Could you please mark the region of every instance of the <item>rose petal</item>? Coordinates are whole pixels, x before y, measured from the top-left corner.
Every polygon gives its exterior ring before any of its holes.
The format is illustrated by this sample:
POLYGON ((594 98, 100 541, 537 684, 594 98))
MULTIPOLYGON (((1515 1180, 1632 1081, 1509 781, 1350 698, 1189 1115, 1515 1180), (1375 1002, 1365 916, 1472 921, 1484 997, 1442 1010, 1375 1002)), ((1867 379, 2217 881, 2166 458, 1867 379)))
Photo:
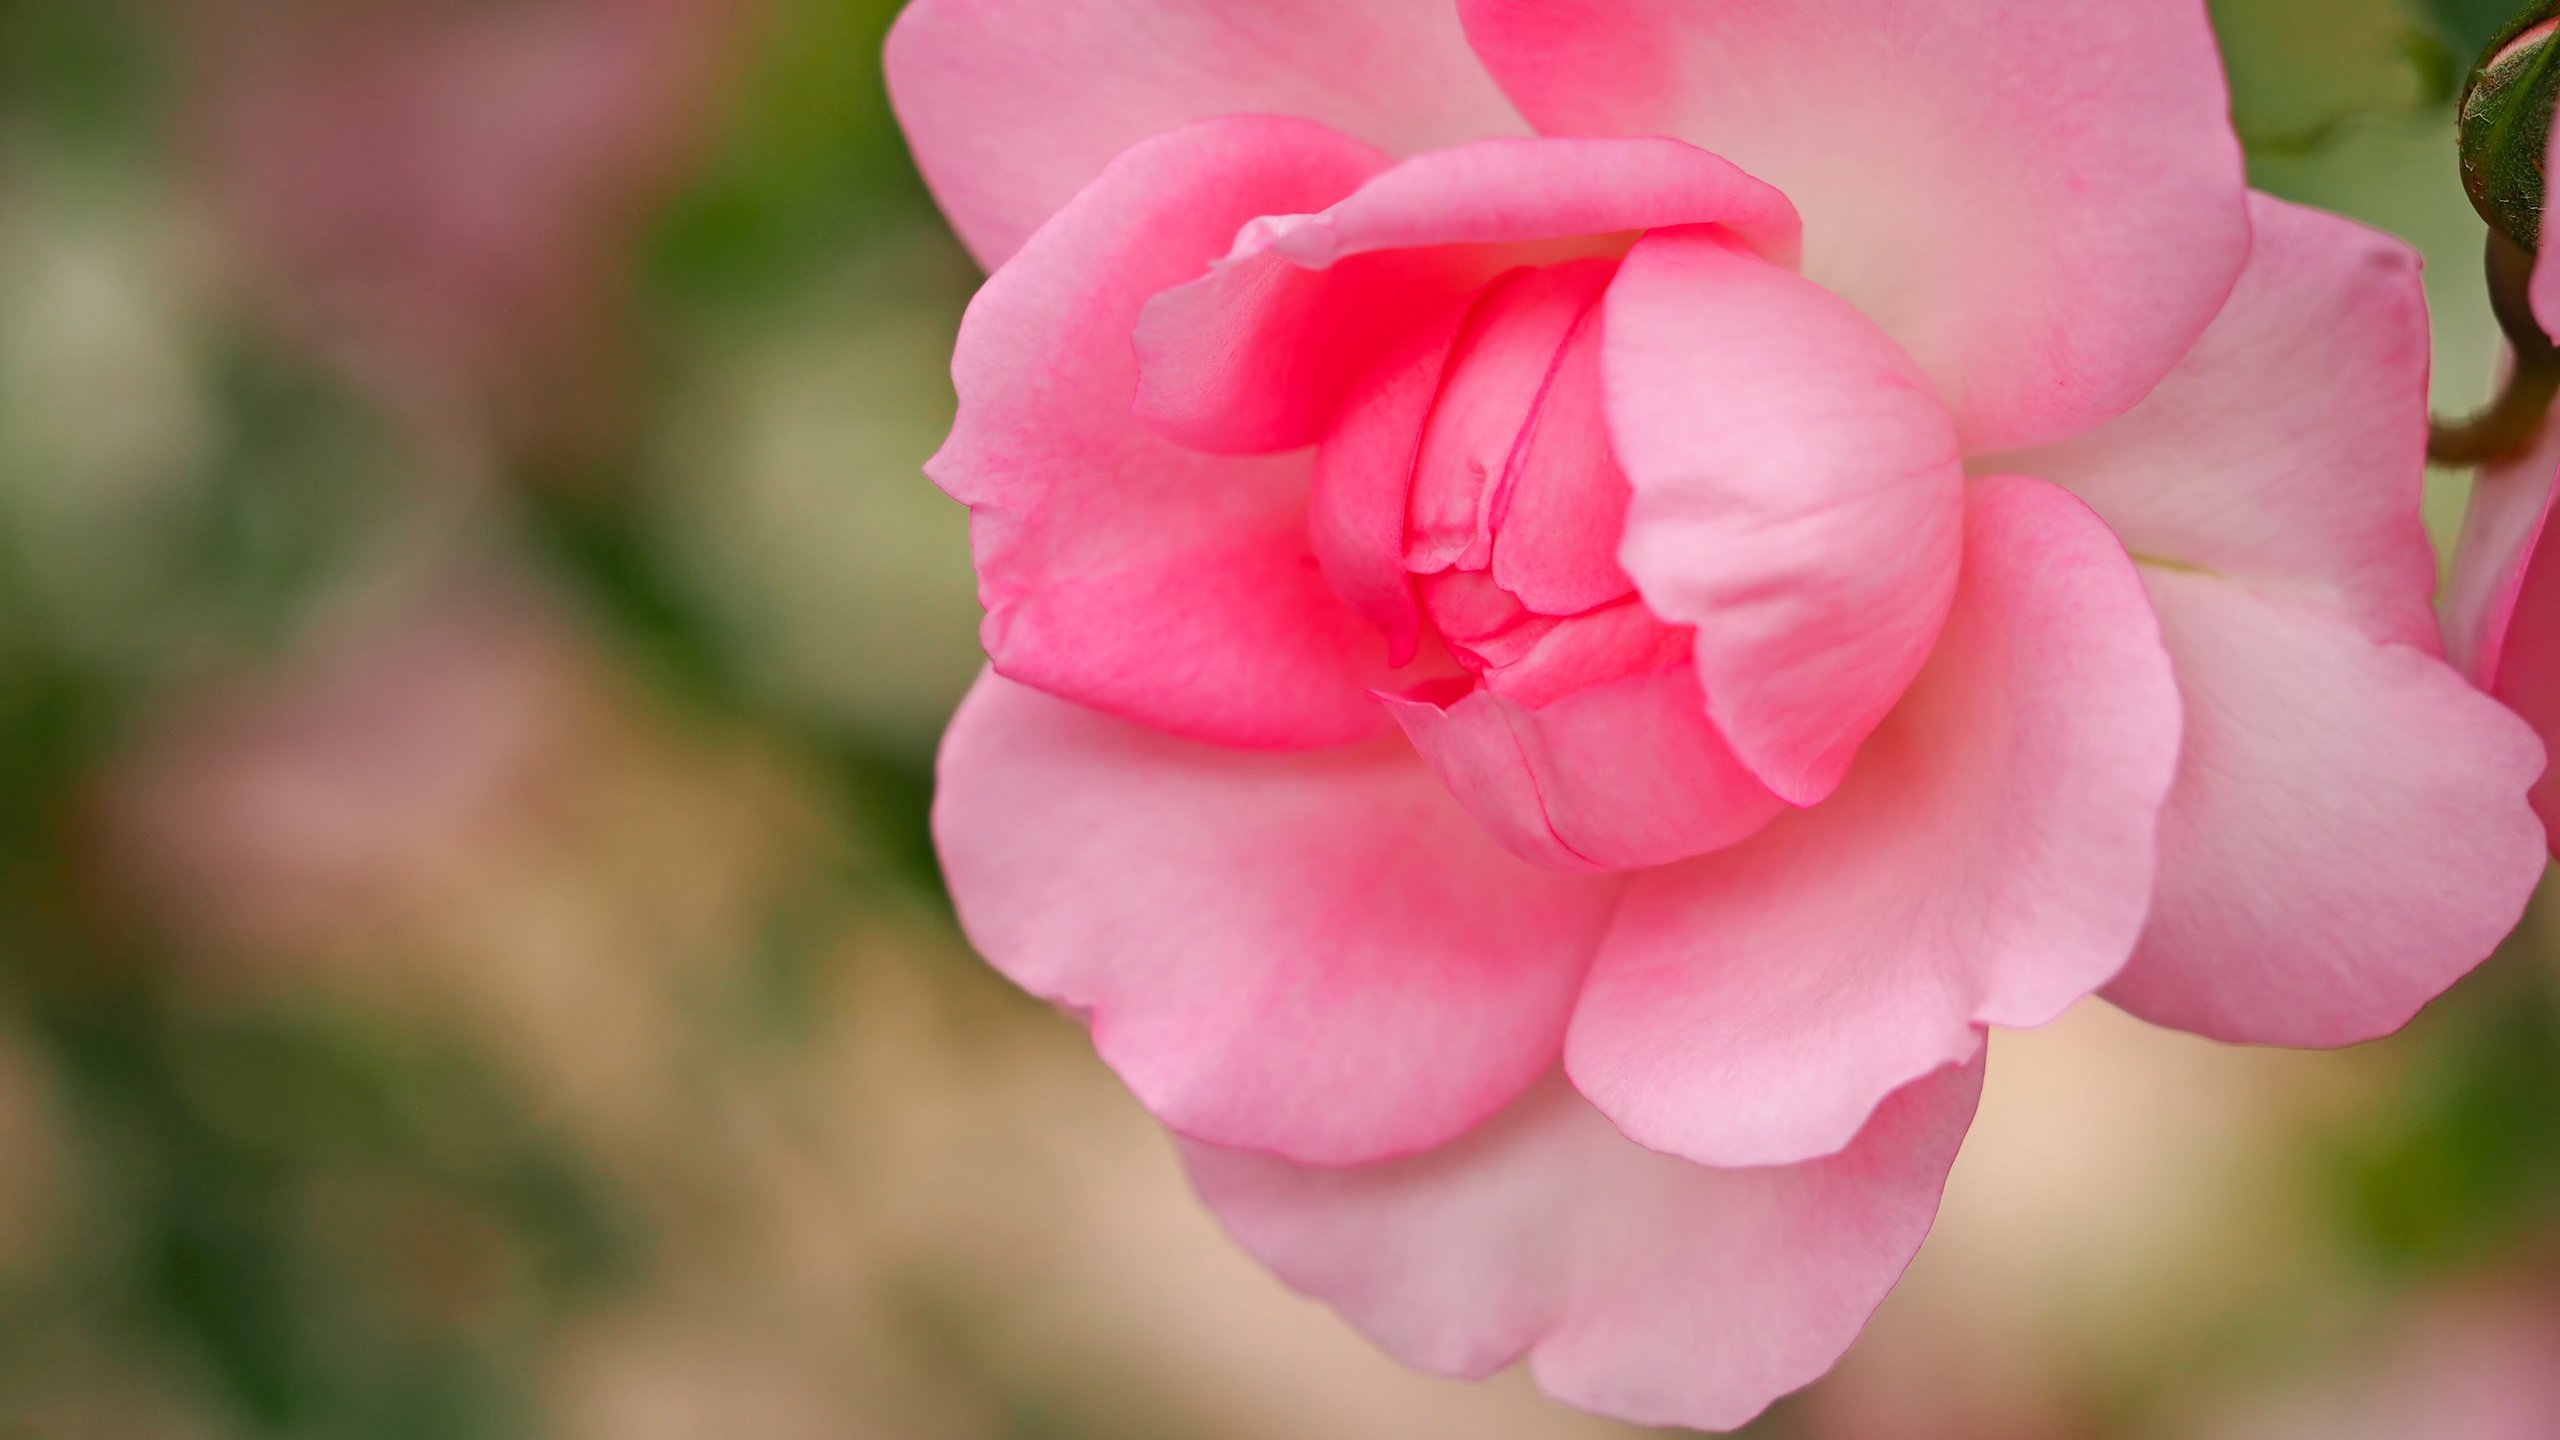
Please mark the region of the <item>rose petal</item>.
POLYGON ((2097 518, 2068 494, 2038 481, 2004 476, 1977 483, 1968 519, 1963 586, 1935 657, 1837 796, 1727 853, 1637 876, 1594 967, 1567 1041, 1567 1066, 1578 1087, 1638 1143, 1712 1165, 1789 1163, 1836 1150, 1858 1132, 1878 1100, 1919 1075, 1977 1053, 1981 1025, 2040 1025, 2110 980, 2130 955, 2149 903, 2158 819, 2178 754, 2179 698, 2135 569, 2097 518))
POLYGON ((2249 267, 2225 308, 2194 349, 2140 406, 2096 432, 2060 446, 2005 458, 1997 466, 2060 483, 2092 504, 2135 555, 2230 577, 2267 593, 2297 596, 2348 616, 2374 638, 2435 650, 2440 642, 2431 601, 2438 565, 2420 515, 2427 430, 2428 321, 2416 254, 2396 240, 2334 216, 2257 195, 2251 204, 2256 238, 2249 267))
POLYGON ((1042 230, 980 293, 962 324, 953 366, 960 406, 951 438, 926 469, 947 492, 970 505, 988 652, 1004 675, 1172 732, 1227 744, 1282 747, 1336 744, 1380 732, 1386 722, 1367 695, 1390 674, 1384 641, 1334 595, 1311 557, 1307 456, 1241 461, 1200 456, 1161 440, 1128 415, 1136 378, 1129 333, 1144 298, 1200 271, 1247 216, 1342 194, 1384 161, 1361 145, 1304 121, 1241 118, 1207 122, 1131 149, 1042 230))
POLYGON ((1860 305, 1910 352, 1946 398, 1971 453, 2059 441, 2124 412, 2164 376, 2215 314, 2248 253, 2241 156, 2205 6, 2097 0, 1459 0, 1471 39, 1522 112, 1548 134, 1668 134, 1716 152, 1782 189, 1806 216, 1805 273, 1860 305))
POLYGON ((1607 432, 1602 383, 1603 327, 1595 313, 1575 333, 1562 353, 1500 507, 1493 553, 1493 576, 1530 609, 1559 616, 1577 614, 1631 595, 1635 586, 1616 557, 1632 492, 1613 456, 1607 432))
POLYGON ((1491 833, 1525 858, 1562 869, 1632 869, 1664 864, 1730 846, 1766 826, 1785 806, 1745 772, 1707 721, 1693 668, 1684 664, 1590 686, 1536 710, 1484 689, 1446 707, 1411 697, 1385 701, 1423 756, 1491 833))
POLYGON ((1584 327, 1616 267, 1610 260, 1585 260, 1512 272, 1493 283, 1476 306, 1459 351, 1432 409, 1414 471, 1405 538, 1405 564, 1414 574, 1431 574, 1452 568, 1485 571, 1492 565, 1494 515, 1525 454, 1527 440, 1571 338, 1584 327))
POLYGON ((1949 418, 1893 343, 1837 298, 1703 228, 1653 232, 1630 252, 1604 303, 1603 371, 1610 432, 1633 495, 1620 557, 1652 610, 1667 621, 1697 628, 1697 664, 1714 719, 1746 766, 1780 796, 1803 806, 1826 796, 1927 656, 1956 587, 1965 484, 1949 418))
POLYGON ((2141 1017, 2223 1040, 2292 1045, 2343 1045, 2387 1035, 2488 954, 2516 922, 2544 867, 2543 834, 2524 797, 2543 765, 2541 748, 2527 728, 2421 649, 2375 641, 2333 615, 2206 576, 2147 567, 2144 573, 2186 698, 2185 756, 2162 823, 2161 864, 2153 915, 2134 959, 2106 994, 2141 1017))
POLYGON ((1514 266, 1623 250, 1628 233, 1666 225, 1717 222, 1780 263, 1792 263, 1798 226, 1784 197, 1715 156, 1667 139, 1555 140, 1488 140, 1403 161, 1322 213, 1274 214, 1247 229, 1212 275, 1153 300, 1140 324, 1140 414, 1185 445, 1220 453, 1263 453, 1312 444, 1334 414, 1349 383, 1400 334, 1514 266))
POLYGON ((1293 1286, 1328 1303, 1407 1364, 1473 1379, 1526 1356, 1541 1387, 1559 1400, 1626 1420, 1723 1430, 1741 1426, 1774 1399, 1819 1377, 1846 1349, 1922 1243, 1980 1092, 1979 1064, 1929 1077, 1890 1099, 1844 1154, 1783 1169, 1720 1170, 1696 1166, 1632 1145, 1557 1078, 1541 1084, 1496 1121, 1447 1149, 1385 1165, 1346 1170, 1310 1169, 1264 1156, 1189 1144, 1182 1148, 1197 1188, 1238 1240, 1293 1286))
POLYGON ((1513 858, 1490 840, 1401 742, 1288 757, 1191 745, 988 676, 961 709, 944 743, 934 826, 951 892, 967 933, 991 962, 1025 989, 1090 1015, 1097 1050, 1153 1113, 1189 1136, 1326 1165, 1371 1161, 1443 1143, 1500 1110, 1554 1062, 1571 998, 1619 889, 1611 879, 1555 874, 1513 858))
POLYGON ((2560 491, 2560 426, 2549 426, 2526 455, 2482 469, 2477 475, 2459 539, 2443 606, 2449 656, 2477 686, 2494 691, 2525 584, 2560 491))
POLYGON ((983 264, 994 269, 1124 148, 1194 121, 1239 113, 1320 120, 1397 155, 1525 129, 1471 54, 1446 0, 1258 0, 1242 5, 1214 0, 911 0, 889 35, 885 62, 887 87, 920 168, 948 216, 983 264))

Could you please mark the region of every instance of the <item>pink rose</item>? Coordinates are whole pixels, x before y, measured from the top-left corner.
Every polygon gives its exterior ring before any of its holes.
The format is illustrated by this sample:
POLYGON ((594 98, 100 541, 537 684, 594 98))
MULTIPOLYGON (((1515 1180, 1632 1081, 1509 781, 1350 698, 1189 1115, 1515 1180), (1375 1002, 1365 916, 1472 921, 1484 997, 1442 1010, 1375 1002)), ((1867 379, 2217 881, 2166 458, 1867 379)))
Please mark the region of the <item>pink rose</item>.
POLYGON ((930 184, 992 276, 960 333, 957 428, 930 472, 971 507, 992 665, 949 733, 936 824, 958 910, 983 953, 1020 984, 1086 1017, 1101 1055, 1178 1135, 1202 1193, 1245 1245, 1415 1365, 1475 1376, 1524 1356, 1555 1396, 1635 1420, 1735 1426, 1836 1359, 1919 1245, 1978 1091, 1986 1026, 2041 1024, 2096 990, 2146 1017, 2228 1039, 2334 1045, 2386 1033, 2483 956, 2517 917, 2541 865, 2525 791, 2543 762, 2531 735, 2440 661, 2420 497, 2427 334, 2413 256, 2381 235, 2246 193, 2202 4, 2147 0, 917 0, 889 42, 890 87, 930 184))

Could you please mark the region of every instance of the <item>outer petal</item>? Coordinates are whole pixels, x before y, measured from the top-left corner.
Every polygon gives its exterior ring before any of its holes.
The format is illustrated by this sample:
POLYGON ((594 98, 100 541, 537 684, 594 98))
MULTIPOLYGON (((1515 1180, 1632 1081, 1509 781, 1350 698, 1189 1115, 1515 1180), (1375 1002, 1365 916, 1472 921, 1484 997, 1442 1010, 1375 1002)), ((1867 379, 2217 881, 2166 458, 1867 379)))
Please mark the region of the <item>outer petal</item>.
POLYGON ((2524 725, 2466 685, 2450 667, 2413 647, 2377 643, 2333 616, 2203 575, 2145 570, 2187 703, 2186 754, 2163 821, 2161 869, 2153 916, 2135 958, 2106 994, 2141 1017, 2228 1041, 2335 1046, 2387 1035, 2479 962, 2514 925, 2544 868, 2543 834, 2524 797, 2543 764, 2541 747, 2524 725))
POLYGON ((2215 313, 2247 254, 2241 157, 2204 5, 2182 0, 1459 0, 1471 38, 1524 114, 1550 134, 1670 134, 1724 155, 1785 191, 1806 215, 1806 273, 1859 304, 1906 347, 1949 399, 1971 453, 2045 443, 2079 433, 2128 409, 2172 367, 2215 313))
POLYGON ((1783 1169, 1721 1170, 1694 1166, 1632 1145, 1559 1080, 1549 1080, 1488 1127, 1445 1150, 1374 1168, 1316 1171, 1258 1155, 1185 1145, 1195 1184, 1236 1237, 1291 1285, 1325 1301, 1408 1364, 1472 1379, 1527 1355, 1541 1387, 1560 1400, 1628 1420, 1722 1430, 1742 1425, 1776 1397, 1813 1381, 1842 1354, 1907 1264, 1932 1224, 1945 1178, 1980 1095, 1979 1065, 1932 1076, 1894 1097, 1843 1155, 1783 1169))
POLYGON ((1493 140, 1417 157, 1396 165, 1323 213, 1272 215, 1247 228, 1213 274, 1152 301, 1139 328, 1142 415, 1192 447, 1227 453, 1258 453, 1304 446, 1317 438, 1353 376, 1400 332, 1515 265, 1624 249, 1628 232, 1714 221, 1781 264, 1793 262, 1800 227, 1784 196, 1718 157, 1672 140, 1644 140, 1493 140))
POLYGON ((2124 417, 2079 440, 1997 462, 2000 468, 2061 483, 2092 504, 2136 556, 2210 572, 2340 612, 2376 639, 2436 649, 2435 554, 2420 517, 2427 430, 2428 321, 2416 254, 2397 240, 2331 215, 2257 195, 2252 210, 2256 238, 2249 267, 2214 326, 2152 395, 2124 417))
POLYGON ((1697 627, 1697 661, 1712 715, 1746 766, 1779 795, 1801 806, 1827 795, 1926 658, 1954 592, 1963 531, 1964 483, 1952 425, 1906 357, 1861 316, 1808 281, 1743 251, 1710 229, 1655 232, 1633 248, 1605 300, 1603 372, 1610 431, 1633 494, 1620 557, 1649 606, 1666 621, 1697 627))
POLYGON ((1633 869, 1663 864, 1730 846, 1762 828, 1785 806, 1749 777, 1707 721, 1694 670, 1685 664, 1582 689, 1534 710, 1482 689, 1446 707, 1418 699, 1389 699, 1389 707, 1433 768, 1494 835, 1523 857, 1563 869, 1633 869))
POLYGON ((1307 520, 1310 461, 1304 456, 1235 462, 1196 455, 1154 436, 1128 415, 1137 377, 1128 335, 1146 296, 1198 273, 1249 215, 1341 195, 1384 161, 1366 148, 1304 121, 1247 118, 1207 122, 1134 148, 1052 221, 981 291, 963 322, 953 365, 960 406, 952 437, 926 469, 945 490, 970 505, 988 652, 1004 675, 1174 733, 1240 746, 1311 746, 1345 742, 1384 728, 1366 692, 1388 674, 1385 643, 1333 594, 1312 560, 1307 520))
POLYGON ((1401 155, 1525 128, 1469 51, 1447 0, 1003 0, 912 0, 887 41, 885 80, 924 177, 973 252, 992 270, 1125 147, 1200 119, 1247 113, 1313 118, 1401 155))
POLYGON ((1567 1064, 1577 1086, 1637 1142, 1708 1164, 1783 1164, 1836 1150, 1857 1133, 1878 1100, 1918 1076, 1977 1052, 1980 1025, 2040 1025, 2111 979, 2133 950, 2151 893, 2159 812, 2176 764, 2180 717, 2170 666, 2135 571, 2098 519, 2065 493, 2035 480, 1980 481, 1969 513, 1964 585, 1936 656, 1836 797, 1730 852, 1637 877, 1596 963, 1568 1037, 1567 1064))
POLYGON ((1028 990, 1089 1015, 1097 1049, 1148 1107, 1174 1128, 1210 1142, 1273 1151, 1317 1165, 1367 1162, 1443 1143, 1500 1110, 1554 1062, 1570 1001, 1620 887, 1611 880, 1552 873, 1515 859, 1490 841, 1401 742, 1301 756, 1256 755, 1186 744, 988 676, 963 706, 944 744, 934 825, 962 924, 987 959, 1028 990))

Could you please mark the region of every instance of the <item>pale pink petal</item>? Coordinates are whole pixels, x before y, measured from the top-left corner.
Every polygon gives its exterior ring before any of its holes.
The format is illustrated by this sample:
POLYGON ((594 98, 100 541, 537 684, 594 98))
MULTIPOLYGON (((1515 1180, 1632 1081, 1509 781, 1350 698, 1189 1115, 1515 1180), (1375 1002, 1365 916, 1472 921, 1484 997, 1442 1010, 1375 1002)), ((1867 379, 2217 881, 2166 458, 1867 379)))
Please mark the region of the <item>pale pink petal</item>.
POLYGON ((1573 995, 1620 887, 1611 878, 1557 874, 1514 858, 1489 839, 1401 740, 1286 757, 1184 743, 988 676, 963 706, 944 742, 934 828, 953 899, 967 933, 989 961, 1024 988, 1089 1016, 1098 1052, 1153 1112, 1186 1135, 1322 1164, 1363 1163, 1443 1143, 1497 1112, 1554 1062, 1573 995))
POLYGON ((1400 155, 1525 129, 1469 50, 1447 0, 912 0, 887 40, 885 81, 920 168, 946 213, 982 263, 993 269, 1125 147, 1200 119, 1250 113, 1314 119, 1400 155))
POLYGON ((1428 762, 1493 835, 1525 858, 1566 869, 1632 869, 1658 865, 1724 848, 1761 829, 1785 807, 1745 772, 1706 720, 1694 670, 1679 665, 1591 685, 1535 710, 1485 689, 1446 705, 1419 698, 1389 698, 1386 702, 1428 762))
POLYGON ((1904 355, 1860 314, 1802 278, 1745 251, 1712 229, 1656 231, 1631 250, 1604 303, 1604 380, 1610 432, 1633 494, 1620 557, 1656 615, 1697 629, 1697 661, 1712 715, 1745 765, 1780 796, 1801 806, 1825 797, 1926 658, 1955 590, 1965 502, 1961 464, 1950 421, 1904 355))
POLYGON ((1997 461, 1996 468, 2061 483, 2092 504, 2137 557, 2215 573, 2268 593, 2294 596, 2345 615, 2375 638, 2435 650, 2439 636, 2431 599, 2438 567, 2420 515, 2427 430, 2428 321, 2416 254, 2397 240, 2331 215, 2257 195, 2251 204, 2256 238, 2249 266, 2226 307, 2192 352, 2140 406, 2087 437, 1997 461))
POLYGON ((2124 412, 2166 374, 2216 312, 2248 251, 2241 159, 2205 5, 2189 0, 1459 0, 1472 40, 1524 114, 1549 134, 1668 134, 1723 155, 1784 191, 1805 214, 1805 273, 1863 307, 1916 358, 1951 405, 1970 453, 2058 441, 2124 412))
POLYGON ((1262 453, 1311 444, 1327 425, 1351 380, 1402 331, 1516 265, 1623 251, 1631 231, 1713 221, 1781 264, 1794 259, 1798 226, 1785 197, 1713 155, 1670 140, 1487 140, 1403 161, 1322 213, 1273 214, 1244 231, 1213 274, 1152 301, 1139 327, 1142 415, 1188 445, 1222 453, 1262 453))
POLYGON ((1777 1397, 1817 1379, 1847 1348, 1920 1246, 1981 1091, 1980 1065, 1935 1074, 1894 1096, 1843 1154, 1781 1169, 1703 1168, 1632 1145, 1557 1078, 1543 1083, 1491 1124, 1446 1149, 1380 1166, 1334 1171, 1189 1143, 1182 1148, 1197 1188, 1237 1239, 1292 1286, 1327 1303, 1409 1365, 1474 1379, 1526 1357, 1539 1385, 1558 1400, 1631 1421, 1721 1430, 1741 1426, 1777 1397))
POLYGON ((1977 1053, 1982 1025, 2040 1025, 2112 978, 2133 950, 2150 898, 2158 820, 2178 756, 2179 697, 2136 571, 2099 520, 2074 498, 2042 482, 2006 476, 1977 482, 1969 512, 1963 586, 1935 656, 1838 794, 1731 851, 1637 877, 1597 960, 1567 1041, 1567 1066, 1578 1087, 1639 1143, 1708 1164, 1786 1163, 1834 1151, 1855 1135, 1879 1099, 1916 1077, 1977 1053))
POLYGON ((1129 331, 1146 296, 1199 272, 1247 216, 1342 194, 1384 161, 1363 146, 1301 120, 1212 120, 1132 149, 1054 219, 982 289, 963 322, 952 367, 960 401, 953 433, 927 473, 972 509, 972 540, 987 618, 981 635, 997 670, 1017 680, 1173 732, 1227 744, 1287 747, 1342 743, 1386 728, 1367 692, 1390 673, 1380 634, 1336 598, 1314 560, 1308 530, 1309 457, 1228 460, 1196 455, 1157 437, 1129 416, 1136 375, 1129 331))
POLYGON ((2543 764, 2541 748, 2525 727, 2421 649, 2374 641, 2334 614, 2211 577, 2145 566, 2145 576, 2186 698, 2185 756, 2163 820, 2158 896, 2138 953, 2106 994, 2141 1017, 2225 1040, 2294 1045, 2344 1045, 2388 1034, 2482 959, 2513 926, 2544 867, 2543 837, 2524 795, 2543 764))

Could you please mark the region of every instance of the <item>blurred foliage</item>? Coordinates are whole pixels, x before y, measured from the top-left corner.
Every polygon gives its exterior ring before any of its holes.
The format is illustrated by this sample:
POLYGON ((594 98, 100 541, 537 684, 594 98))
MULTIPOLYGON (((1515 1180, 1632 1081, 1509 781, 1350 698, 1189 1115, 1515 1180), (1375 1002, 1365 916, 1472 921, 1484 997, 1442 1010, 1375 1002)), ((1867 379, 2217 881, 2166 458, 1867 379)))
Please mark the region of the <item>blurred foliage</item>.
POLYGON ((2469 69, 2496 35, 2527 7, 2516 0, 2425 0, 2424 9, 2461 58, 2465 69, 2469 69))
POLYGON ((880 72, 880 43, 899 0, 774 0, 757 38, 753 81, 741 87, 715 159, 667 212, 648 239, 650 272, 662 293, 676 300, 736 302, 783 297, 881 226, 884 210, 930 214, 932 209, 902 145, 897 144, 880 72))
POLYGON ((2511 943, 2504 954, 2418 1023, 2414 1037, 2422 1048, 2416 1068, 2391 1105, 2342 1143, 2335 1186, 2345 1227, 2375 1258, 2403 1272, 2456 1271, 2489 1263, 2521 1239, 2536 1246, 2560 1239, 2560 1133, 2560 1003, 2546 965, 2529 944, 2511 943))

